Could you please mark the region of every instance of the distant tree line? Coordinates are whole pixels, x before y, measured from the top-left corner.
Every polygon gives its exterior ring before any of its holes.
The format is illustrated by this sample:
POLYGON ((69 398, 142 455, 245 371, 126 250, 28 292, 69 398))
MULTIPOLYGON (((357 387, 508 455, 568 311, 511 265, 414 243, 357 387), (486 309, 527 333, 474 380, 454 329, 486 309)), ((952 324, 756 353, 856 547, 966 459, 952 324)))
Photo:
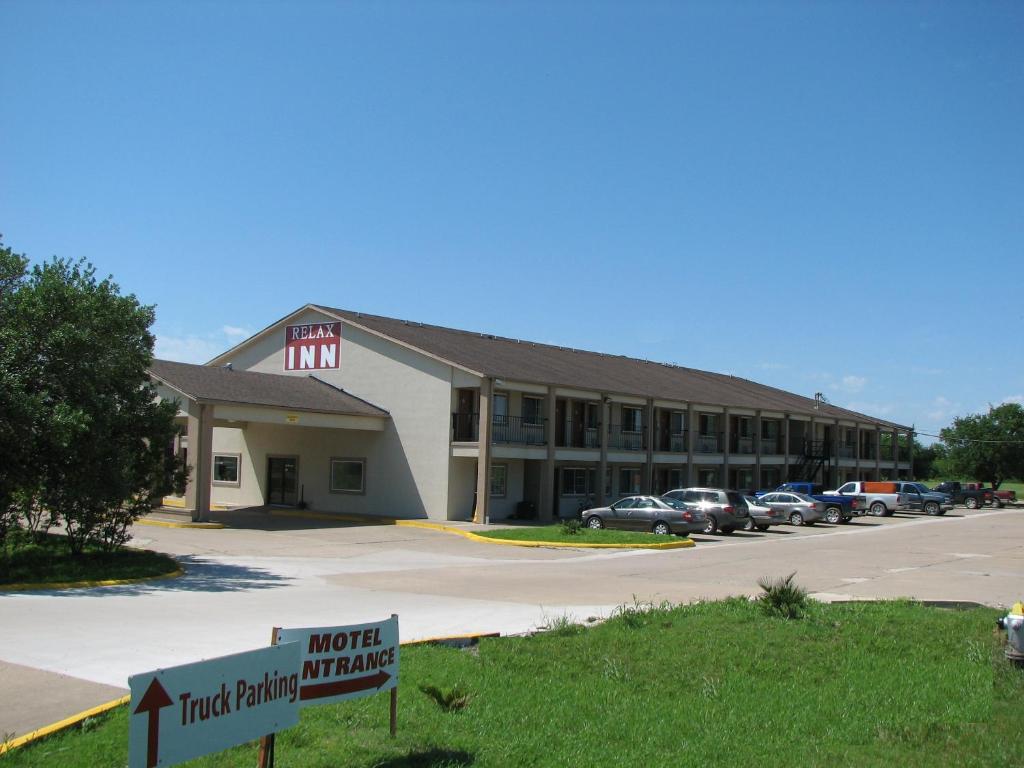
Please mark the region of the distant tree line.
POLYGON ((1006 480, 1024 479, 1024 407, 1015 403, 1007 403, 990 407, 987 413, 957 417, 952 424, 940 431, 941 441, 926 447, 915 441, 914 460, 914 476, 918 478, 942 477, 981 481, 997 489, 1006 480))
POLYGON ((90 264, 58 259, 28 268, 28 260, 0 242, 0 550, 9 531, 16 526, 41 534, 55 526, 61 529, 72 553, 80 553, 88 543, 112 549, 127 541, 130 523, 153 508, 169 490, 184 483, 184 468, 168 449, 175 434, 175 404, 159 401, 146 373, 152 359, 154 310, 131 295, 124 296, 110 277, 99 280, 90 264))

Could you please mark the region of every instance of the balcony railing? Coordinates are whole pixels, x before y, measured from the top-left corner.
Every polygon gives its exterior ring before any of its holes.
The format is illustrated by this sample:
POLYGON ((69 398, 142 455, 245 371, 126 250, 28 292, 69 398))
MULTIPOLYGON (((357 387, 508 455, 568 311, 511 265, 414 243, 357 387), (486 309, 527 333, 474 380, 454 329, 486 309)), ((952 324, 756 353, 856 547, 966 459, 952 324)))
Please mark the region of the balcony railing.
POLYGON ((511 444, 542 445, 546 444, 546 419, 540 419, 540 424, 535 419, 527 420, 522 417, 510 416, 495 416, 492 421, 492 442, 498 444, 511 444))
POLYGON ((755 454, 755 444, 753 436, 742 436, 734 434, 730 436, 730 452, 734 454, 755 454))
POLYGON ((595 449, 600 447, 599 431, 597 425, 577 421, 567 420, 564 424, 564 431, 556 435, 556 447, 591 448, 595 449))
POLYGON ((688 431, 678 432, 674 432, 658 429, 655 436, 654 450, 660 452, 683 453, 688 452, 688 431))
POLYGON ((840 458, 851 459, 855 458, 856 454, 856 446, 853 444, 840 443, 838 449, 839 453, 838 454, 840 458))
POLYGON ((762 455, 784 455, 783 447, 784 441, 781 436, 761 437, 761 451, 762 455))
POLYGON ((476 442, 479 438, 478 428, 479 424, 479 415, 472 413, 452 413, 452 440, 456 442, 476 442))
POLYGON ((611 449, 634 451, 643 451, 646 447, 646 427, 642 427, 638 430, 613 424, 609 426, 608 445, 611 449))
MULTIPOLYGON (((492 421, 491 430, 491 442, 498 444, 546 445, 546 419, 542 419, 540 424, 533 420, 527 421, 521 417, 507 416, 495 416, 492 421)), ((452 413, 452 439, 457 442, 475 442, 479 440, 479 414, 452 413)))
POLYGON ((697 453, 713 454, 722 452, 722 437, 721 433, 714 433, 710 434, 698 434, 696 441, 696 445, 695 449, 697 453))
POLYGON ((876 452, 875 446, 869 444, 862 447, 860 454, 860 459, 865 460, 875 460, 876 452))

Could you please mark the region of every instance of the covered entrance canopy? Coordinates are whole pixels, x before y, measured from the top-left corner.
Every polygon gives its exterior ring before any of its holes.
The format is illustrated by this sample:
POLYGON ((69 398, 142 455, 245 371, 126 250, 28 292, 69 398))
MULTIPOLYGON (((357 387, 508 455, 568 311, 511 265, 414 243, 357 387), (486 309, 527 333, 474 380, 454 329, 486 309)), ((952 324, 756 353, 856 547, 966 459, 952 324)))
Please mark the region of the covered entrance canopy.
MULTIPOLYGON (((214 426, 244 429, 250 422, 292 428, 382 431, 390 418, 388 412, 311 375, 286 375, 233 370, 229 367, 211 367, 154 359, 149 371, 161 398, 178 401, 180 418, 187 423, 189 479, 186 490, 186 505, 195 521, 208 520, 210 510, 213 434, 214 426)), ((270 468, 275 480, 274 493, 284 493, 287 489, 287 462, 280 462, 270 468)))

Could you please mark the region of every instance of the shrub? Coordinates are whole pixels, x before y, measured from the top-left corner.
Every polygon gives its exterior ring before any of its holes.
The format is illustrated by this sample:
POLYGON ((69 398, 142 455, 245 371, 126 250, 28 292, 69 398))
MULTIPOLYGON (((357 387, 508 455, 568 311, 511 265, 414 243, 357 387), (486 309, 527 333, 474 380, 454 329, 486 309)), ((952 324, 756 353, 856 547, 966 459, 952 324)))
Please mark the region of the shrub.
POLYGON ((764 592, 759 598, 761 606, 768 616, 776 616, 787 619, 800 619, 807 606, 807 590, 793 583, 796 573, 792 572, 789 576, 772 579, 767 577, 759 579, 758 584, 764 592))
POLYGON ((464 691, 458 684, 449 688, 441 688, 431 685, 423 685, 419 686, 420 690, 430 698, 436 702, 444 711, 449 712, 459 711, 465 708, 468 704, 472 696, 469 692, 464 691))
POLYGON ((580 532, 582 525, 579 519, 573 518, 568 518, 563 520, 561 524, 563 533, 567 535, 576 535, 580 532))

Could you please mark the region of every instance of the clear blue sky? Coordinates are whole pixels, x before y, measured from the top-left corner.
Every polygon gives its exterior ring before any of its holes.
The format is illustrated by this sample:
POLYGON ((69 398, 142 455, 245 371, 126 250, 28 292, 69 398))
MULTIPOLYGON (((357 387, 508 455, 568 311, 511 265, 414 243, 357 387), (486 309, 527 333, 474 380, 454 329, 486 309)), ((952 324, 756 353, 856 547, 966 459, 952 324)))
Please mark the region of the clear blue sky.
POLYGON ((53 2, 0 0, 0 98, 0 229, 8 245, 34 259, 83 256, 157 310, 158 355, 201 362, 308 301, 733 373, 932 431, 960 415, 1024 394, 1024 2, 470 3, 53 2))

